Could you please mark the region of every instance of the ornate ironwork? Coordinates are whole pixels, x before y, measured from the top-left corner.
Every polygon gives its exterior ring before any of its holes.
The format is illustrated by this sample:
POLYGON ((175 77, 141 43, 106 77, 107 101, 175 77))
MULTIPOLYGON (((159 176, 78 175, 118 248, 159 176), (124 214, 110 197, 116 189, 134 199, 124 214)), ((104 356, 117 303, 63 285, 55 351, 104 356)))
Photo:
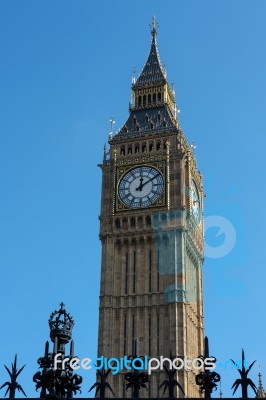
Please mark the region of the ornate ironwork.
MULTIPOLYGON (((160 384, 159 388, 160 390, 163 386, 164 387, 163 396, 165 392, 168 387, 168 392, 169 398, 173 398, 176 397, 175 392, 175 388, 178 387, 182 392, 185 395, 184 391, 180 383, 175 378, 175 377, 177 373, 177 369, 173 369, 167 368, 164 364, 163 367, 168 377, 169 378, 165 380, 160 384)), ((172 356, 172 354, 170 354, 170 360, 174 360, 176 357, 177 356, 172 356)))
POLYGON ((131 387, 132 391, 132 398, 137 399, 135 398, 139 398, 139 391, 143 388, 147 390, 148 390, 146 383, 150 382, 148 374, 145 372, 141 372, 135 367, 141 367, 141 362, 135 359, 142 359, 143 361, 144 357, 142 356, 138 357, 137 354, 137 343, 138 342, 134 341, 134 355, 127 357, 132 360, 131 365, 134 359, 134 363, 133 372, 129 372, 124 375, 124 377, 127 383, 126 384, 126 390, 130 389, 131 387))
MULTIPOLYGON (((211 398, 211 394, 213 390, 217 390, 217 383, 220 382, 220 375, 214 371, 207 370, 204 366, 204 371, 196 375, 195 380, 196 378, 196 384, 200 386, 200 391, 205 393, 205 398, 211 398)), ((205 358, 212 359, 214 363, 216 362, 216 358, 212 356, 210 358, 209 353, 208 337, 206 335, 205 340, 205 347, 204 356, 199 356, 199 358, 203 360, 205 366, 205 358)))
POLYGON ((65 398, 72 398, 77 392, 81 392, 80 385, 82 382, 82 378, 80 375, 73 373, 73 369, 71 367, 71 359, 76 358, 74 355, 74 341, 71 340, 74 323, 73 319, 65 309, 62 302, 59 310, 52 313, 48 322, 50 327, 50 337, 53 342, 53 352, 49 352, 49 341, 46 342, 45 347, 44 356, 39 358, 37 361, 41 370, 34 374, 33 379, 36 385, 36 391, 41 390, 40 397, 43 398, 49 396, 65 398), (70 340, 70 355, 66 358, 66 345, 70 340))
POLYGON ((125 379, 128 383, 126 385, 126 390, 127 390, 132 387, 133 391, 133 398, 139 398, 139 392, 141 388, 145 388, 147 391, 148 389, 146 385, 149 381, 149 378, 147 373, 141 372, 133 368, 133 372, 129 372, 125 374, 125 379))
POLYGON ((74 320, 66 310, 63 301, 60 304, 60 309, 55 311, 51 313, 48 323, 50 328, 50 337, 54 344, 57 338, 59 349, 62 344, 66 344, 71 340, 73 327, 74 325, 74 320))
POLYGON ((107 381, 107 377, 111 371, 111 369, 108 369, 107 371, 103 368, 97 372, 97 377, 101 378, 90 387, 89 392, 95 388, 96 388, 95 396, 96 398, 99 391, 100 398, 105 398, 105 393, 106 389, 109 389, 114 396, 115 398, 115 394, 112 389, 112 388, 108 382, 107 381))
POLYGON ((0 388, 1 389, 5 387, 7 387, 5 394, 5 398, 7 394, 9 391, 9 398, 14 400, 15 396, 16 390, 18 390, 18 392, 22 392, 25 397, 27 397, 21 385, 17 383, 17 378, 24 368, 26 366, 24 365, 19 369, 17 369, 17 355, 15 355, 14 362, 11 366, 11 371, 5 364, 4 366, 8 373, 10 377, 10 382, 5 382, 0 388))
MULTIPOLYGON (((249 369, 246 369, 245 364, 245 358, 244 351, 242 348, 242 358, 241 369, 237 368, 238 371, 241 377, 241 378, 236 380, 230 389, 234 389, 233 394, 235 393, 239 386, 240 384, 242 388, 242 398, 248 398, 248 386, 252 386, 251 387, 257 396, 257 390, 256 386, 253 381, 249 378, 247 377, 252 367, 256 361, 256 360, 252 362, 248 368, 249 369)), ((231 360, 236 367, 238 367, 238 365, 235 361, 231 359, 231 360)))

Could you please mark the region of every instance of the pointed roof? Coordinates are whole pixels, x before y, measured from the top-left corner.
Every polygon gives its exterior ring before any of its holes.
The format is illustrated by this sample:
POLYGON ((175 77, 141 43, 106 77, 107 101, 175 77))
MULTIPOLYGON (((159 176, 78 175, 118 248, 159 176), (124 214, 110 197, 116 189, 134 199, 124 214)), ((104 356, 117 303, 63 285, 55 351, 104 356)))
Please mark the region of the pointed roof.
POLYGON ((146 62, 140 75, 133 86, 134 88, 142 86, 146 84, 153 83, 157 83, 161 82, 166 83, 166 75, 164 70, 161 64, 159 54, 157 47, 157 43, 156 39, 157 33, 157 27, 158 25, 154 17, 151 25, 152 29, 151 28, 152 39, 150 51, 146 62))
POLYGON ((173 132, 177 132, 178 128, 177 123, 170 111, 168 107, 163 105, 160 107, 156 107, 148 109, 136 110, 131 112, 126 122, 120 130, 116 134, 112 139, 116 141, 128 139, 132 139, 143 136, 149 134, 150 136, 159 134, 163 134, 170 131, 173 132))

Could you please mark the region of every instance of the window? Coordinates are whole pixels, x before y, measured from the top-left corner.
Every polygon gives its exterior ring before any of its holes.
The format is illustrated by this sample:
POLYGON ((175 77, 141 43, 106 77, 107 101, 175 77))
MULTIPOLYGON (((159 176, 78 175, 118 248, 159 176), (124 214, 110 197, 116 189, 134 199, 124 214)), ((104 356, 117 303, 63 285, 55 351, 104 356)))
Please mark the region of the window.
POLYGON ((133 216, 130 220, 130 225, 131 227, 135 227, 136 226, 136 222, 134 217, 133 216))
POLYGON ((137 260, 136 262, 137 258, 136 251, 134 251, 133 256, 133 294, 135 294, 136 288, 136 264, 137 260))
POLYGON ((127 317, 125 314, 124 319, 124 354, 127 354, 126 348, 127 346, 126 347, 127 342, 126 344, 127 332, 127 317))
POLYGON ((153 251, 149 250, 149 291, 151 294, 152 290, 152 252, 153 251))
POLYGON ((128 253, 126 253, 125 258, 125 294, 129 293, 128 292, 128 262, 129 260, 128 253))
POLYGON ((160 267, 160 254, 158 249, 157 254, 157 292, 159 292, 160 288, 160 273, 159 275, 160 267))
POLYGON ((160 352, 159 354, 159 346, 160 330, 160 325, 159 314, 157 314, 157 354, 159 357, 160 352))
POLYGON ((151 316, 149 313, 148 324, 148 350, 150 355, 151 353, 151 316))
POLYGON ((149 151, 153 151, 154 149, 154 145, 155 144, 151 143, 149 145, 149 151))
POLYGON ((132 319, 132 353, 135 357, 136 356, 135 351, 136 353, 135 343, 135 339, 134 341, 135 335, 135 319, 133 314, 132 319))
POLYGON ((162 214, 161 219, 163 223, 165 223, 167 219, 167 215, 166 214, 162 214))
POLYGON ((148 226, 152 225, 151 224, 151 217, 149 216, 148 215, 145 219, 145 224, 148 226))
POLYGON ((161 141, 157 141, 156 146, 156 150, 160 150, 161 148, 161 141))

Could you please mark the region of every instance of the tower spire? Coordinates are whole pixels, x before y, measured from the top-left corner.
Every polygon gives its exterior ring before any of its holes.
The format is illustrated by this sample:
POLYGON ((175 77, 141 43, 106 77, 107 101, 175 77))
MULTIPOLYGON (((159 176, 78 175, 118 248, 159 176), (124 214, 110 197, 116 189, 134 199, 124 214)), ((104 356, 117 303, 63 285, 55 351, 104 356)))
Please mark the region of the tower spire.
POLYGON ((141 87, 148 84, 167 84, 164 68, 162 67, 157 46, 156 38, 158 30, 158 23, 156 20, 155 16, 154 16, 150 25, 151 32, 152 38, 150 50, 147 60, 140 75, 133 86, 133 88, 141 87))
POLYGON ((141 72, 138 77, 135 77, 135 68, 133 73, 131 98, 129 110, 130 114, 125 124, 115 135, 109 138, 113 141, 120 140, 127 137, 139 137, 148 134, 157 135, 169 130, 177 132, 179 128, 176 112, 175 93, 173 89, 166 79, 166 74, 165 69, 162 65, 160 60, 156 37, 158 30, 158 23, 154 15, 150 24, 150 29, 152 37, 149 53, 141 72))

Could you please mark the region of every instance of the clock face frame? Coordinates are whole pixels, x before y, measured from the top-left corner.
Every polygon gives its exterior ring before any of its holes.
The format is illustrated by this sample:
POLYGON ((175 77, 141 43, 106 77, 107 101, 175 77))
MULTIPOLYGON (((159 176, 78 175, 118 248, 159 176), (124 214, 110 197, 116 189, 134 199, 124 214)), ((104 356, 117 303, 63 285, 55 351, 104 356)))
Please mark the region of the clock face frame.
POLYGON ((192 180, 191 183, 191 189, 190 187, 191 195, 192 209, 192 213, 197 223, 200 223, 201 217, 201 206, 199 194, 197 187, 194 180, 192 180))
POLYGON ((164 200, 165 185, 164 176, 162 169, 152 165, 144 165, 144 164, 136 167, 132 167, 124 171, 120 170, 121 175, 118 182, 117 188, 118 210, 127 209, 140 209, 157 206, 164 205, 165 201, 164 200))

